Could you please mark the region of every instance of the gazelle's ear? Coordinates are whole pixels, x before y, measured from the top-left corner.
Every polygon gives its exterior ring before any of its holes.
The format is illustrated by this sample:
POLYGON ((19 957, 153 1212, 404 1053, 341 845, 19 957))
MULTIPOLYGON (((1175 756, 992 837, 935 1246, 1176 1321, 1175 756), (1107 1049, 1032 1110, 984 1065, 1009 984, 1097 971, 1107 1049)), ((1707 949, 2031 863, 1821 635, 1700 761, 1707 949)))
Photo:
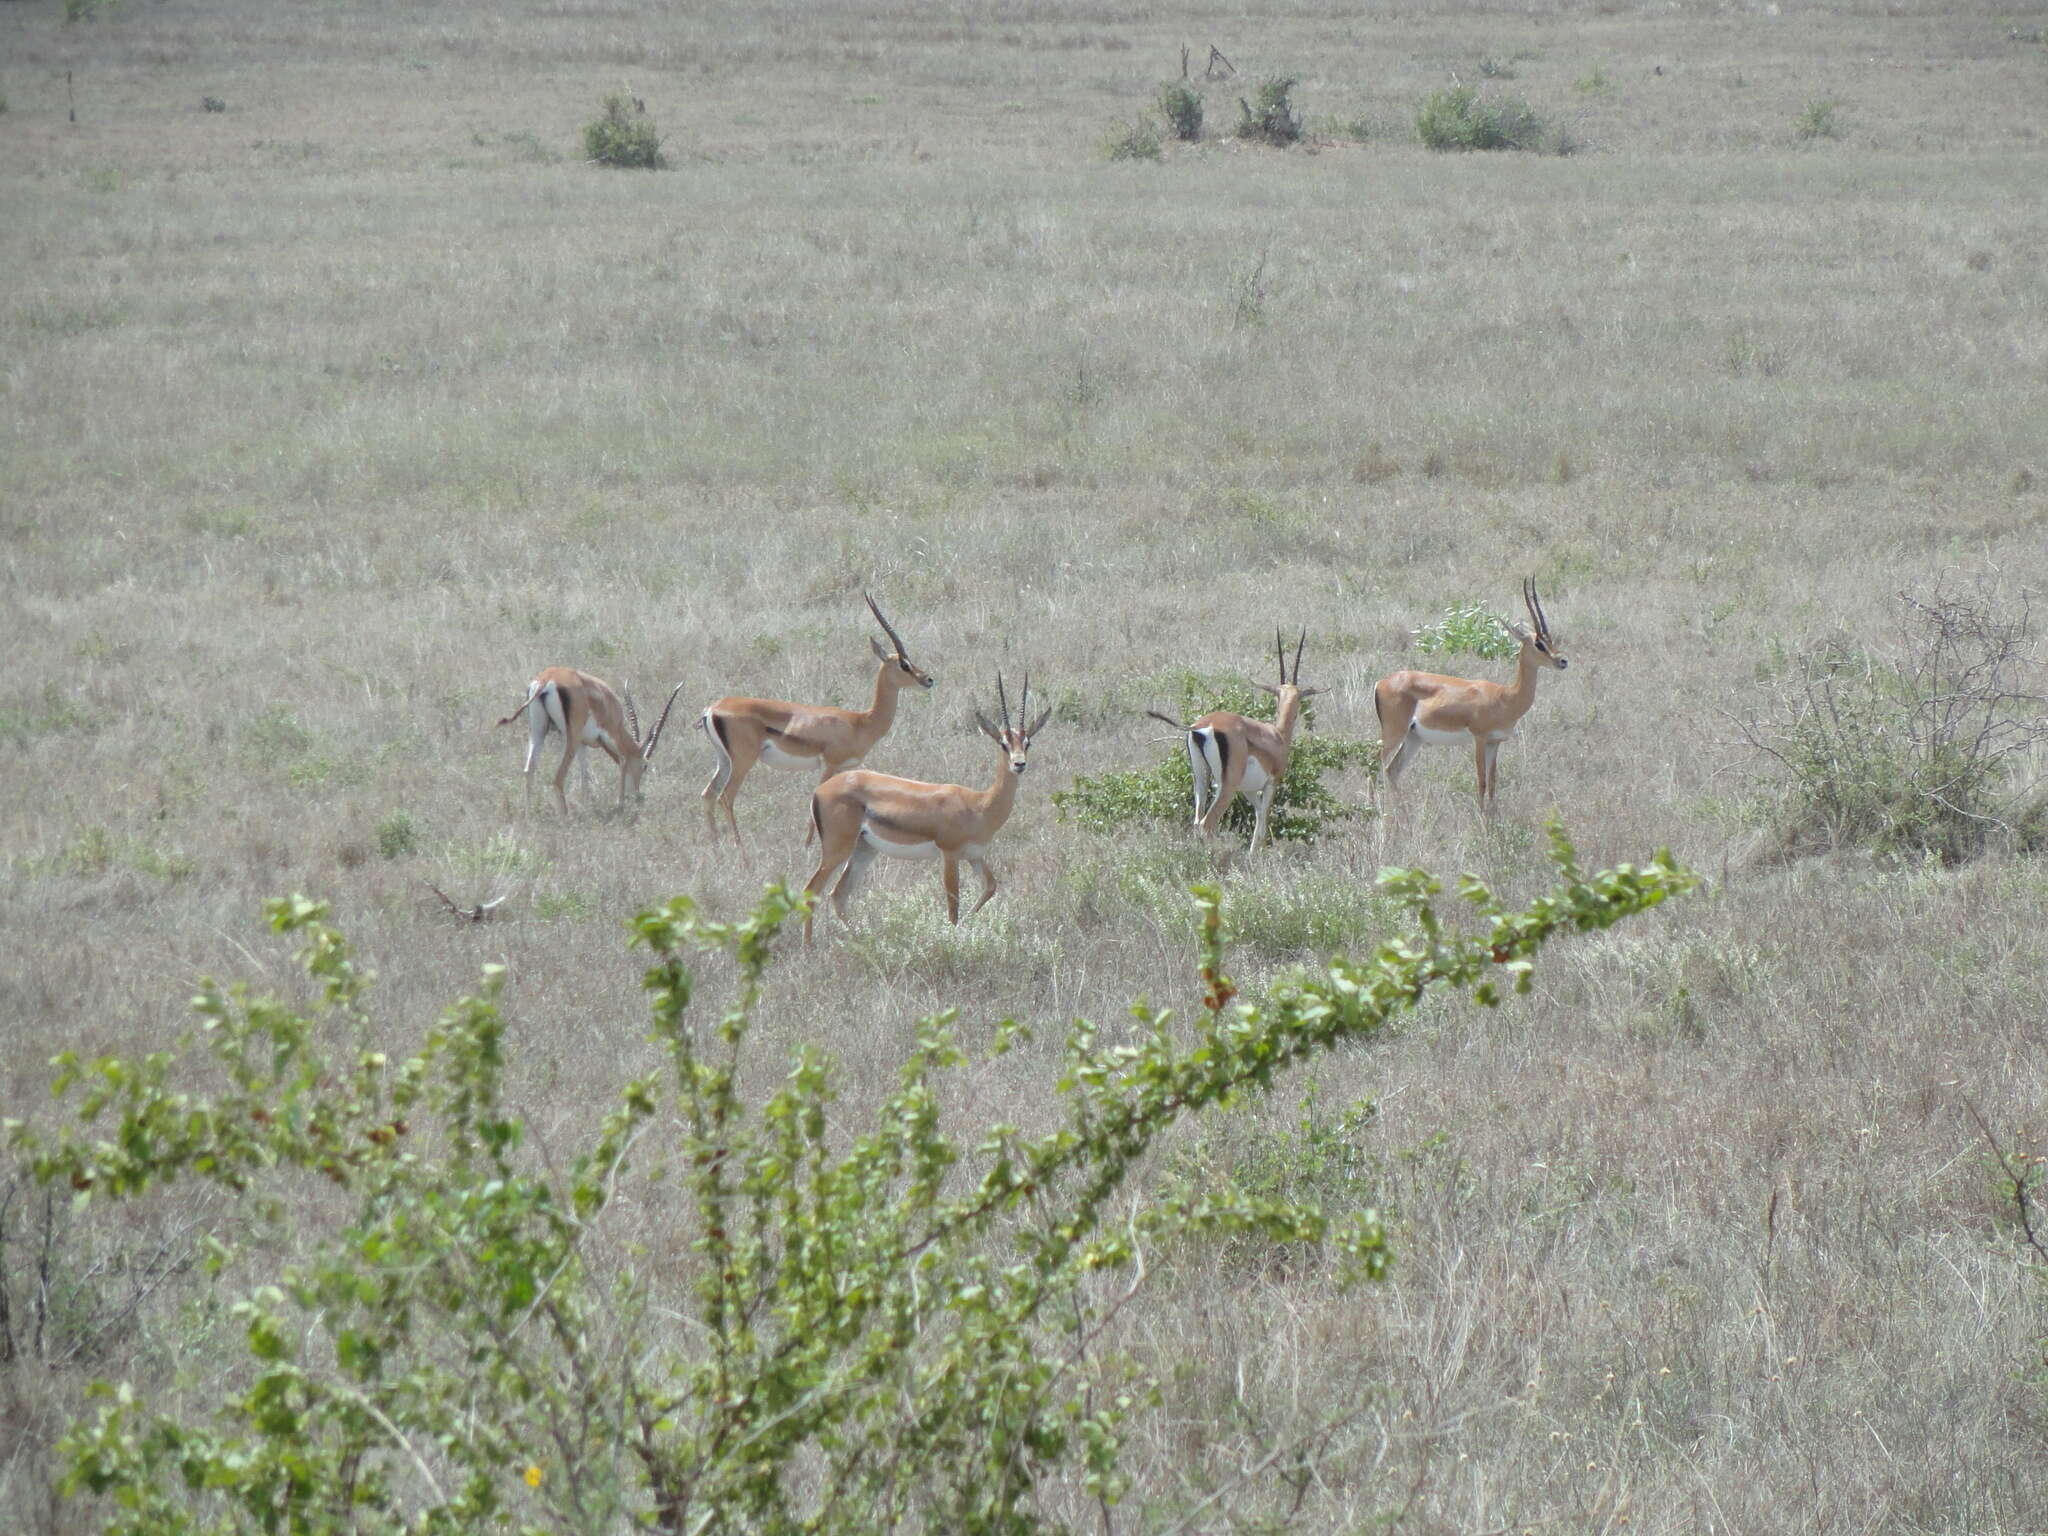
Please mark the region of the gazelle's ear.
POLYGON ((1255 688, 1277 698, 1279 690, 1273 685, 1254 681, 1249 685, 1255 688))
POLYGON ((983 712, 977 709, 975 713, 975 719, 980 729, 993 741, 1000 747, 1007 749, 1007 745, 1002 734, 983 712))
POLYGON ((1025 734, 1027 742, 1036 736, 1042 729, 1049 719, 1053 711, 1051 707, 1047 707, 1031 725, 1025 734))
POLYGON ((1312 698, 1325 691, 1321 686, 1310 687, 1297 689, 1297 696, 1302 699, 1312 698))
POLYGON ((895 659, 891 652, 878 641, 871 636, 870 640, 871 648, 878 659, 886 663, 895 659))

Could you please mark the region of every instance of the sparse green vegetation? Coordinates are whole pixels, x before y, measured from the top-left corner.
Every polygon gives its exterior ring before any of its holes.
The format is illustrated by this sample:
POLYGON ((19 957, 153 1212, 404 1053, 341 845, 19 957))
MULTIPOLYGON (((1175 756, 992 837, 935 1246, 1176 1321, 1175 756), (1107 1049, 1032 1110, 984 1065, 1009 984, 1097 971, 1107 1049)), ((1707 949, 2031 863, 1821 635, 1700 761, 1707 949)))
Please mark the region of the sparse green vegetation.
POLYGON ((661 138, 643 102, 624 91, 613 91, 602 100, 599 115, 588 122, 583 131, 584 156, 588 161, 606 167, 660 169, 666 165, 661 138))
POLYGON ((1260 80, 1253 88, 1250 97, 1240 97, 1236 136, 1282 147, 1296 143, 1303 135, 1303 121, 1291 97, 1298 80, 1291 76, 1276 76, 1260 80))
POLYGON ((1809 101, 1795 122, 1794 129, 1797 138, 1806 141, 1837 138, 1841 135, 1840 102, 1831 98, 1816 98, 1809 101))
POLYGON ((417 852, 421 844, 422 836, 419 825, 410 812, 400 808, 386 816, 377 827, 378 852, 385 861, 394 861, 417 852))
POLYGON ((1413 649, 1426 656, 1468 655, 1484 659, 1498 660, 1517 656, 1520 646, 1506 621, 1480 603, 1472 602, 1448 607, 1441 619, 1412 631, 1413 649))
POLYGON ((2000 613, 1982 593, 1941 589, 1925 599, 1903 597, 1898 659, 1881 658, 1837 640, 1805 656, 1795 676, 1777 688, 1778 714, 1744 725, 1750 745, 1783 771, 1786 797, 1780 826, 1787 848, 1853 845, 1886 855, 1929 856, 1951 864, 1973 856, 1997 840, 2029 850, 2048 847, 2048 794, 2044 794, 2036 766, 2048 738, 2048 700, 2026 687, 2033 625, 2024 602, 2014 613, 2000 613))
POLYGON ((1692 886, 1670 859, 1584 876, 1557 835, 1558 888, 1522 911, 1465 882, 1481 931, 1460 940, 1441 936, 1428 875, 1390 870, 1380 882, 1418 938, 1290 981, 1258 1005, 1233 1002, 1218 893, 1199 890, 1201 1007, 1184 1042, 1169 1015, 1140 1006, 1138 1042, 1108 1049, 1086 1021, 1068 1030, 1055 1127, 1033 1134, 1006 1124, 949 1131, 943 1088, 969 1060, 949 1012, 927 1018, 868 1131, 843 1140, 832 1065, 808 1044, 760 1097, 740 1089, 776 933, 800 908, 779 885, 740 923, 709 921, 684 897, 633 919, 667 1072, 630 1081, 569 1161, 527 1149, 529 1125, 507 1100, 503 967, 445 1012, 409 1059, 324 1053, 321 1015, 359 1030, 369 982, 322 905, 297 897, 267 906, 323 1001, 312 1011, 205 982, 196 1001, 216 1089, 174 1086, 201 1047, 196 1034, 144 1060, 57 1058, 57 1093, 78 1096, 77 1121, 112 1120, 111 1137, 9 1123, 10 1140, 37 1181, 107 1205, 137 1204, 190 1183, 232 1194, 244 1218, 208 1250, 244 1352, 231 1386, 201 1406, 108 1383, 58 1450, 111 1534, 141 1536, 270 1523, 286 1484, 296 1530, 457 1529, 510 1522, 706 1530, 742 1514, 758 1528, 1041 1530, 1044 1490, 1083 1480, 1097 1501, 1119 1500, 1132 1484, 1124 1447, 1160 1396, 1125 1349, 1095 1342, 1123 1304, 1098 1279, 1143 1287, 1147 1249, 1234 1241, 1331 1251, 1349 1280, 1382 1278, 1392 1257, 1380 1216, 1340 1179, 1351 1116, 1326 1132, 1310 1114, 1301 1140, 1200 1188, 1147 1193, 1139 1179, 1152 1147, 1177 1124, 1265 1094, 1282 1073, 1368 1042, 1428 994, 1454 990, 1490 1006, 1529 989, 1538 954, 1555 936, 1606 929, 1692 886), (667 1139, 699 1233, 688 1259, 645 1260, 635 1210, 663 1194, 667 1139), (715 1029, 692 1024, 692 950, 726 956, 738 975, 715 1029), (299 1238, 304 1175, 335 1185, 335 1221, 294 1265, 274 1256, 299 1238), (663 1319, 688 1304, 694 1327, 668 1332, 663 1319))
POLYGON ((1201 139, 1204 119, 1204 104, 1201 94, 1185 81, 1169 82, 1161 88, 1158 99, 1159 110, 1176 139, 1186 142, 1197 142, 1201 139))
POLYGON ((1098 146, 1102 158, 1114 162, 1137 160, 1157 161, 1163 157, 1163 147, 1158 128, 1149 115, 1141 113, 1128 123, 1119 122, 1106 131, 1098 146))
POLYGON ((1543 147, 1544 127, 1527 105, 1519 100, 1487 101, 1474 88, 1461 86, 1438 91, 1426 99, 1416 117, 1416 135, 1427 148, 1443 151, 1532 150, 1543 147))

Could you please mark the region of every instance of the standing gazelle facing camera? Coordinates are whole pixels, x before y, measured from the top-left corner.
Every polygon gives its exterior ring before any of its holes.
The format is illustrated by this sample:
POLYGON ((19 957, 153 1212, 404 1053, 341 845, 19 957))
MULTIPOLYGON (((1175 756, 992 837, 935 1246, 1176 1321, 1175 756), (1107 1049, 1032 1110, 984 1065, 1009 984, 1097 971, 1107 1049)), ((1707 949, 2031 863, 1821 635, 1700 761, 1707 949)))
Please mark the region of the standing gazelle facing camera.
POLYGON ((570 667, 548 667, 531 681, 523 704, 497 723, 501 727, 526 715, 531 733, 523 771, 529 805, 531 800, 534 765, 547 733, 558 730, 565 738, 565 750, 553 782, 560 809, 567 814, 565 784, 572 765, 581 761, 585 789, 589 783, 588 761, 580 756, 585 745, 596 745, 619 764, 621 771, 620 805, 623 809, 628 797, 640 798, 642 782, 682 683, 673 690, 655 727, 642 741, 628 688, 624 704, 605 681, 570 667))
POLYGON ((871 646, 879 664, 871 706, 863 711, 738 696, 722 698, 709 705, 698 718, 719 757, 717 767, 702 793, 712 837, 717 838, 717 811, 724 808, 736 844, 744 851, 733 806, 742 783, 758 761, 779 768, 818 767, 824 780, 858 765, 893 724, 899 691, 910 685, 929 691, 935 680, 910 660, 902 640, 870 596, 863 594, 866 604, 891 643, 888 650, 871 638, 871 646))
POLYGON ((1534 702, 1539 671, 1544 668, 1564 669, 1568 662, 1558 654, 1533 580, 1524 579, 1523 593, 1532 628, 1509 624, 1520 644, 1516 681, 1510 684, 1401 670, 1380 680, 1375 689, 1375 708, 1381 728, 1380 773, 1390 790, 1422 744, 1456 744, 1470 738, 1475 746, 1478 799, 1483 812, 1491 809, 1497 782, 1495 768, 1499 748, 1534 702))
MULTIPOLYGON (((847 920, 847 904, 876 856, 941 860, 948 921, 959 922, 959 864, 966 861, 982 877, 983 891, 968 915, 978 911, 996 893, 997 881, 987 863, 987 847, 1011 815, 1019 779, 1026 771, 1031 743, 1051 714, 1049 707, 1028 724, 1028 673, 1014 723, 1011 719, 1000 673, 997 683, 1001 728, 977 709, 975 721, 1003 754, 992 785, 984 790, 904 779, 870 771, 847 772, 824 780, 812 798, 812 824, 821 846, 821 862, 805 888, 813 898, 839 873, 830 898, 842 921, 847 920)), ((805 943, 811 942, 812 913, 805 914, 805 943)))
POLYGON ((1227 711, 1212 711, 1188 726, 1153 710, 1147 714, 1186 733, 1186 749, 1192 774, 1194 827, 1212 842, 1239 790, 1255 798, 1255 824, 1249 852, 1255 855, 1266 835, 1272 801, 1286 772, 1302 701, 1322 691, 1299 686, 1299 673, 1305 641, 1305 628, 1298 639, 1291 679, 1282 635, 1276 631, 1280 685, 1252 684, 1275 697, 1278 706, 1271 724, 1227 711))

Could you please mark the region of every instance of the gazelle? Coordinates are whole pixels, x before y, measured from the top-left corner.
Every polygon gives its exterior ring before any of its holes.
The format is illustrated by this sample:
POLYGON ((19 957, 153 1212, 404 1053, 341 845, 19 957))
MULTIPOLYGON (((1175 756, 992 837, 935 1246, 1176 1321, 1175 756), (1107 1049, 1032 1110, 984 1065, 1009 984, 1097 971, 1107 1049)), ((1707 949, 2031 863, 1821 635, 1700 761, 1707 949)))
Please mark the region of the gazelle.
POLYGON ((1469 736, 1475 744, 1478 798, 1483 812, 1491 808, 1496 784, 1495 762, 1501 745, 1533 704, 1540 668, 1565 669, 1568 661, 1557 653, 1534 582, 1525 578, 1522 591, 1533 630, 1511 622, 1509 627, 1521 644, 1516 681, 1510 684, 1402 670, 1381 679, 1375 687, 1375 709, 1381 728, 1380 777, 1391 790, 1421 745, 1457 743, 1469 736))
POLYGON ((785 769, 819 765, 822 780, 858 766, 893 724, 899 691, 912 683, 928 691, 935 680, 908 659, 902 640, 865 591, 866 604, 892 644, 889 650, 871 638, 871 646, 879 662, 872 705, 861 711, 739 696, 718 699, 704 710, 698 720, 718 754, 718 765, 702 793, 712 837, 716 837, 716 811, 725 809, 736 846, 742 846, 733 805, 741 785, 757 761, 785 769))
POLYGON ((501 727, 526 715, 531 731, 523 772, 529 805, 531 800, 533 765, 550 730, 562 732, 566 747, 554 779, 554 789, 563 813, 567 813, 565 783, 572 764, 581 761, 585 789, 589 783, 588 762, 580 757, 583 746, 595 744, 615 760, 621 768, 620 806, 624 806, 629 793, 638 799, 643 779, 682 683, 673 690, 652 732, 642 741, 629 689, 624 704, 604 680, 570 667, 548 667, 533 678, 521 705, 497 723, 501 727))
MULTIPOLYGON (((959 921, 959 863, 968 862, 981 876, 984 889, 968 915, 978 912, 997 891, 997 881, 987 863, 987 847, 1011 815, 1019 778, 1026 771, 1030 746, 1052 711, 1048 708, 1026 726, 1029 686, 1027 673, 1016 719, 1012 723, 1000 673, 996 684, 1003 718, 1000 729, 977 709, 976 721, 1003 754, 993 782, 985 791, 954 784, 925 783, 869 771, 848 772, 826 779, 812 796, 811 821, 821 845, 821 862, 805 888, 813 897, 838 873, 831 900, 842 921, 847 920, 847 904, 876 856, 941 860, 949 923, 959 921)), ((805 920, 805 943, 811 942, 811 913, 805 920)))
POLYGON ((1255 855, 1266 835, 1271 804, 1287 768, 1302 701, 1321 692, 1319 688, 1301 688, 1298 675, 1305 644, 1305 627, 1298 640, 1291 679, 1282 635, 1276 631, 1280 686, 1257 683, 1252 685, 1275 696, 1278 706, 1271 724, 1227 711, 1208 712, 1189 727, 1153 710, 1148 715, 1185 732, 1187 752, 1193 779, 1194 827, 1212 842, 1238 791, 1255 796, 1256 819, 1249 852, 1255 855))

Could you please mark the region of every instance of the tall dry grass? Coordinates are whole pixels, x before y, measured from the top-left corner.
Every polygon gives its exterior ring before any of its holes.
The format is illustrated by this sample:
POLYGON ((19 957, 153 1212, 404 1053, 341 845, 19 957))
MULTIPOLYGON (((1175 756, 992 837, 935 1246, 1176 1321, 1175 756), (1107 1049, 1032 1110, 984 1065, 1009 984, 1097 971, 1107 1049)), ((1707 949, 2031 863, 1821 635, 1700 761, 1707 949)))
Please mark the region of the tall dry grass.
MULTIPOLYGON (((68 27, 55 0, 0 7, 0 584, 13 663, 0 695, 10 794, 0 806, 0 1091, 11 1114, 40 1104, 50 1052, 154 1049, 203 971, 283 984, 257 902, 290 888, 325 896, 378 969, 381 1017, 424 1022, 489 960, 508 966, 520 1092, 543 1133, 567 1138, 645 1056, 622 918, 678 888, 734 910, 768 877, 804 878, 803 780, 761 774, 740 803, 761 858, 746 869, 710 842, 696 795, 710 761, 676 725, 637 818, 524 813, 514 732, 491 731, 536 667, 564 661, 700 703, 732 690, 856 704, 871 682, 859 589, 874 589, 940 687, 905 704, 873 767, 979 781, 992 756, 969 722, 997 670, 1030 671, 1058 709, 995 854, 1004 893, 969 926, 947 930, 931 870, 878 871, 855 930, 781 966, 762 1043, 827 1042, 858 1101, 885 1084, 920 1012, 1036 1019, 1044 1042, 978 1072, 958 1112, 1021 1118, 1049 1091, 1059 1022, 1190 995, 1183 884, 1204 869, 1173 830, 1100 840, 1054 820, 1051 788, 1160 753, 1141 714, 1176 668, 1263 674, 1272 627, 1305 625, 1326 729, 1370 735, 1370 684, 1443 607, 1540 579, 1570 659, 1503 754, 1500 820, 1476 820, 1467 753, 1426 755, 1383 856, 1532 889, 1552 808, 1598 862, 1668 844, 1715 879, 1711 895, 1561 957, 1536 999, 1496 1015, 1444 1009, 1318 1082, 1323 1107, 1377 1101, 1331 1193, 1397 1211, 1398 1278, 1363 1296, 1240 1253, 1191 1254, 1158 1274, 1123 1341, 1168 1390, 1143 1444, 1131 1528, 1292 1517, 1304 1528, 2018 1532, 2043 1528, 2042 1294, 2018 1264, 1969 1107, 2021 1145, 2044 1135, 2039 995, 2048 882, 2037 857, 1926 871, 1841 855, 1766 864, 1768 797, 1731 724, 1812 640, 1891 641, 1895 593, 1956 570, 2017 593, 2046 575, 2039 34, 1998 7, 1725 10, 1437 5, 1411 12, 740 6, 127 4, 68 27), (1154 165, 1101 165, 1091 147, 1211 36, 1250 73, 1293 73, 1311 125, 1366 120, 1375 131, 1278 154, 1213 139, 1154 165), (1429 155, 1406 137, 1416 103, 1488 58, 1583 150, 1570 158, 1429 155), (623 176, 577 163, 580 126, 622 79, 647 101, 676 168, 623 176), (488 926, 448 924, 422 882, 507 904, 488 926), (1840 139, 1801 141, 1794 123, 1812 99, 1842 101, 1840 139)), ((120 1322, 122 1256, 181 1251, 226 1209, 57 1220, 59 1278, 101 1275, 71 1299, 78 1355, 5 1367, 0 1506, 18 1529, 89 1529, 91 1510, 49 1498, 50 1443, 89 1375, 131 1376, 199 1404, 233 1344, 193 1275, 172 1275, 120 1322)), ((1380 933, 1364 888, 1384 852, 1363 829, 1233 873, 1245 981, 1319 958, 1303 934, 1380 933)), ((1301 1086, 1214 1127, 1202 1155, 1243 1161, 1289 1147, 1301 1086)), ((30 1295, 42 1217, 19 1191, 4 1220, 6 1284, 30 1295)))

